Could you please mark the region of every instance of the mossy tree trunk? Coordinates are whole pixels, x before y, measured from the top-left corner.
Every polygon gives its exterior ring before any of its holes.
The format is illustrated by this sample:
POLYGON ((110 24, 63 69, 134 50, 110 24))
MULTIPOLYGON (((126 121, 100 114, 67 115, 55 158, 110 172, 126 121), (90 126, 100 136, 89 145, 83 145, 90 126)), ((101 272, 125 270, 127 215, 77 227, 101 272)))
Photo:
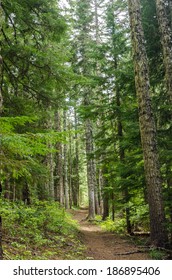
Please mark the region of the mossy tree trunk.
MULTIPOLYGON (((2 72, 3 62, 1 54, 1 48, 0 51, 0 114, 2 111, 3 102, 2 93, 2 72)), ((2 242, 2 218, 0 214, 0 260, 4 259, 3 258, 2 242)), ((1 0, 0 3, 0 29, 2 25, 2 18, 3 14, 1 4, 1 0)), ((1 182, 1 178, 0 180, 0 196, 1 198, 2 189, 1 182)))
POLYGON ((165 69, 166 80, 168 96, 169 104, 170 107, 172 104, 172 32, 170 26, 170 21, 167 16, 166 5, 165 1, 163 0, 156 0, 156 6, 158 19, 160 32, 161 36, 161 42, 163 50, 163 58, 165 69))
POLYGON ((131 37, 133 48, 134 61, 135 79, 135 83, 138 100, 139 112, 139 121, 141 138, 143 151, 144 161, 145 174, 147 186, 149 208, 150 214, 150 223, 151 239, 151 243, 156 246, 165 247, 168 241, 166 232, 165 227, 165 218, 162 195, 162 187, 158 155, 155 123, 152 110, 151 103, 150 92, 150 88, 147 57, 145 47, 145 42, 141 19, 140 0, 128 0, 128 6, 130 19, 131 31, 131 37))
MULTIPOLYGON (((2 242, 2 218, 0 214, 0 260, 4 259, 3 258, 2 242)), ((0 183, 0 197, 2 192, 2 187, 0 183)))

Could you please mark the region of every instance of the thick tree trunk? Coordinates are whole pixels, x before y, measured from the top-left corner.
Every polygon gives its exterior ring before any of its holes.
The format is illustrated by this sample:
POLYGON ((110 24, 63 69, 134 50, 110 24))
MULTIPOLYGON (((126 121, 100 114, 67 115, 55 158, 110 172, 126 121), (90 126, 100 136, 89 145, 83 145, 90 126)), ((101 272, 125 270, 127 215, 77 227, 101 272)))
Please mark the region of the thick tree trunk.
MULTIPOLYGON (((0 214, 0 260, 4 259, 3 258, 3 254, 2 243, 2 218, 0 214)), ((1 182, 0 185, 0 199, 1 197, 2 189, 1 182)))
MULTIPOLYGON (((171 168, 171 162, 168 162, 167 160, 166 165, 166 176, 167 180, 166 185, 167 183, 167 188, 168 204, 169 220, 169 221, 172 225, 172 205, 171 200, 172 202, 172 183, 171 168)), ((172 228, 170 228, 170 244, 172 247, 172 228)))
POLYGON ((147 185, 149 206, 150 212, 150 221, 151 241, 153 245, 166 247, 168 241, 166 232, 165 227, 165 219, 162 195, 162 187, 158 155, 156 135, 156 129, 153 115, 151 105, 150 93, 150 89, 147 57, 145 47, 145 43, 142 25, 141 21, 140 0, 128 0, 129 14, 130 18, 131 32, 131 37, 132 41, 134 58, 135 80, 136 90, 138 99, 139 113, 139 121, 141 137, 144 159, 144 164, 146 181, 147 185))
POLYGON ((168 0, 169 16, 170 25, 171 31, 172 29, 172 0, 168 0))
POLYGON ((165 0, 156 0, 156 6, 158 19, 160 32, 161 34, 161 42, 163 49, 163 59, 165 68, 166 80, 168 94, 169 102, 170 107, 172 104, 172 32, 170 26, 170 22, 167 16, 165 0))
MULTIPOLYGON (((3 62, 2 57, 0 52, 0 114, 2 111, 3 102, 2 93, 2 70, 3 62)), ((0 260, 4 259, 3 258, 2 240, 2 218, 0 214, 0 260)), ((2 25, 2 18, 3 14, 2 12, 1 1, 0 2, 0 29, 2 25)), ((1 197, 2 190, 1 181, 1 177, 0 179, 0 199, 1 197)))

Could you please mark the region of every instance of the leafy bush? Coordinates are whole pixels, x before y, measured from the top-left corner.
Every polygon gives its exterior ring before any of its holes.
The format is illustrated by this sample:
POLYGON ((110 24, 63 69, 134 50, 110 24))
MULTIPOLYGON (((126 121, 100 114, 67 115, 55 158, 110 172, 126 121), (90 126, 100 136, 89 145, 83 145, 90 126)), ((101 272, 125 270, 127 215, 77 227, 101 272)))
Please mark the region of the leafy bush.
POLYGON ((126 227, 126 223, 125 219, 117 219, 114 221, 113 221, 109 218, 106 219, 106 220, 101 223, 101 225, 102 229, 107 231, 119 233, 123 233, 126 227))
POLYGON ((9 258, 12 259, 31 259, 36 254, 38 250, 42 250, 43 247, 54 248, 52 253, 52 250, 47 251, 47 255, 45 257, 45 249, 44 252, 43 260, 56 253, 57 253, 58 249, 66 245, 75 243, 75 239, 78 243, 79 241, 77 237, 77 222, 71 219, 71 216, 62 209, 57 202, 37 201, 33 205, 27 206, 20 202, 16 203, 5 200, 1 200, 1 212, 3 223, 3 235, 10 245, 10 250, 5 248, 5 253, 9 254, 11 250, 9 258))

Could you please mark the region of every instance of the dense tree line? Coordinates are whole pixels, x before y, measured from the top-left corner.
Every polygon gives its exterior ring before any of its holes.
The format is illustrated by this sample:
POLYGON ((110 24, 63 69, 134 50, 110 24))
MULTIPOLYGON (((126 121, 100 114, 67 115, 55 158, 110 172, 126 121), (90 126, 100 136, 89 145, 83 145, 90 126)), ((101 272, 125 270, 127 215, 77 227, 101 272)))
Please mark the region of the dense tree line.
MULTIPOLYGON (((171 187, 171 131, 172 49, 171 40, 172 12, 171 1, 126 0, 120 1, 84 0, 68 1, 64 7, 62 1, 44 0, 15 1, 3 0, 0 3, 1 32, 0 37, 0 97, 1 149, 0 154, 1 198, 13 201, 22 201, 26 204, 31 204, 36 200, 54 200, 67 209, 88 204, 88 219, 95 219, 95 214, 100 214, 105 221, 109 217, 116 223, 120 216, 124 222, 123 226, 129 234, 139 230, 150 230, 151 244, 160 247, 168 247, 172 239, 172 229, 170 224, 172 220, 171 187)), ((0 218, 0 243, 2 238, 2 226, 0 218)), ((2 259, 2 249, 0 255, 2 259)))

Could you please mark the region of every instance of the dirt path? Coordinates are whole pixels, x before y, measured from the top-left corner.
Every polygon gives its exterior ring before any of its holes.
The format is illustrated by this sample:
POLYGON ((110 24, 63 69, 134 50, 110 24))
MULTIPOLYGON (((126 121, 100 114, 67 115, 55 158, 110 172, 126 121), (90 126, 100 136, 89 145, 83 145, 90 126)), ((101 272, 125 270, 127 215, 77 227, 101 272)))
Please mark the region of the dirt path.
POLYGON ((85 220, 87 214, 87 210, 80 210, 76 211, 72 211, 73 217, 79 222, 80 226, 80 231, 82 234, 82 238, 85 245, 87 249, 86 252, 86 259, 103 260, 147 260, 151 258, 147 253, 137 252, 141 249, 135 246, 135 245, 130 243, 126 238, 121 237, 116 234, 111 233, 102 231, 100 227, 89 222, 85 220), (128 254, 128 252, 135 252, 137 253, 128 254), (121 253, 123 255, 117 255, 121 253))

